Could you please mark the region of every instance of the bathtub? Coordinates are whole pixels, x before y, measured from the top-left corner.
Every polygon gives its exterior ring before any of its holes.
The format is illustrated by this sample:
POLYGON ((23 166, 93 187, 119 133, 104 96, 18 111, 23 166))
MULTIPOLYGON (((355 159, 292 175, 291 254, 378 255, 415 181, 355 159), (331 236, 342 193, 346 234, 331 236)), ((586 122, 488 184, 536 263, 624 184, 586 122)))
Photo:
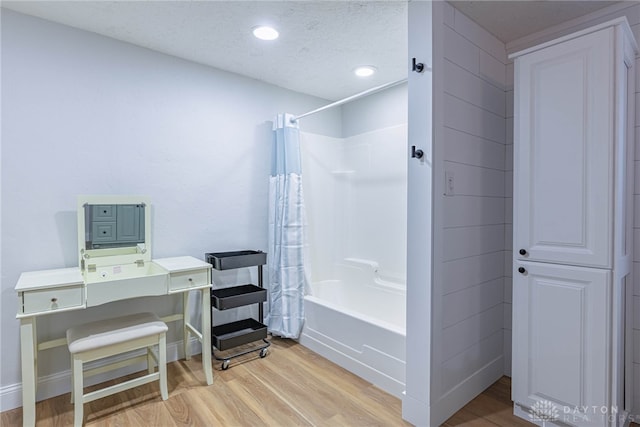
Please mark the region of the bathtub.
POLYGON ((403 284, 380 277, 377 273, 377 264, 365 260, 347 259, 337 267, 336 279, 319 281, 311 284, 311 295, 307 295, 304 302, 305 314, 305 322, 300 339, 301 344, 393 395, 400 399, 405 388, 406 292, 403 284))

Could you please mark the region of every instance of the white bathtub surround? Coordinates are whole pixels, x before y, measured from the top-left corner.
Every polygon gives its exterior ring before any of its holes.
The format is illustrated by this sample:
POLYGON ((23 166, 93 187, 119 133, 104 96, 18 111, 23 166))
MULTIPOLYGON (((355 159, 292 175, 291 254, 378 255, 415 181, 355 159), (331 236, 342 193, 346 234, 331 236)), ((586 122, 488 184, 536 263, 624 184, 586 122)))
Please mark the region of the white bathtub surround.
POLYGON ((292 114, 279 114, 274 121, 274 136, 269 197, 269 216, 268 285, 268 312, 265 320, 271 334, 287 338, 298 338, 304 322, 304 307, 303 302, 305 286, 304 251, 306 225, 302 182, 298 124, 292 122, 292 114))
POLYGON ((302 132, 301 146, 304 175, 303 182, 308 223, 309 252, 311 269, 310 276, 313 282, 334 279, 335 266, 348 258, 370 260, 378 263, 377 274, 391 281, 404 282, 406 278, 406 246, 407 166, 406 155, 407 124, 400 124, 344 138, 334 138, 302 132))
POLYGON ((316 282, 312 284, 312 295, 305 297, 306 321, 299 342, 384 390, 400 398, 405 386, 405 320, 406 295, 403 283, 395 283, 379 279, 376 275, 376 263, 363 260, 345 260, 345 263, 336 265, 336 279, 316 282))
MULTIPOLYGON (((406 155, 407 125, 402 124, 366 132, 340 139, 308 134, 302 134, 303 183, 308 211, 311 294, 305 297, 306 319, 299 342, 395 396, 401 397, 405 389, 406 263, 406 204, 407 168, 406 155)), ((388 99, 388 95, 381 95, 379 99, 388 99)))
POLYGON ((405 282, 393 282, 382 279, 377 272, 378 266, 376 262, 367 260, 345 259, 344 262, 336 265, 336 279, 314 282, 311 288, 311 296, 332 307, 346 311, 355 316, 368 319, 368 321, 404 335, 406 327, 405 302, 405 282))

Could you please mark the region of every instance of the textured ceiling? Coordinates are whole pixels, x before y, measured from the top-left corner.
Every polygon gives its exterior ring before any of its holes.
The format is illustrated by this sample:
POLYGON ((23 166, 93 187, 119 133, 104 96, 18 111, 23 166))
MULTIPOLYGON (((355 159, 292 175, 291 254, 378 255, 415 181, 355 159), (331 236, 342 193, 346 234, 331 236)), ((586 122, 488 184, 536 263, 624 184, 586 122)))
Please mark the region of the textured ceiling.
MULTIPOLYGON (((407 2, 403 0, 362 1, 186 1, 1 1, 3 7, 100 34, 193 61, 260 80, 296 91, 332 100, 339 99, 381 84, 407 77, 407 2), (282 36, 274 42, 259 41, 251 35, 252 27, 264 24, 274 25, 282 36), (364 64, 377 66, 379 72, 371 78, 364 79, 355 77, 352 72, 355 67, 364 64)), ((453 1, 454 6, 503 41, 508 42, 618 2, 604 1, 453 1)))
POLYGON ((450 1, 454 7, 486 29, 503 42, 507 43, 569 20, 582 16, 619 2, 615 1, 559 1, 555 0, 535 1, 494 1, 483 0, 479 1, 450 1))
POLYGON ((384 83, 407 77, 407 3, 403 1, 276 1, 2 1, 3 7, 132 43, 158 51, 271 83, 282 87, 332 100, 336 100, 384 83), (253 26, 271 24, 279 30, 280 38, 272 43, 255 39, 251 33, 253 26), (355 77, 352 71, 357 65, 375 65, 379 70, 374 76, 366 79, 355 77))

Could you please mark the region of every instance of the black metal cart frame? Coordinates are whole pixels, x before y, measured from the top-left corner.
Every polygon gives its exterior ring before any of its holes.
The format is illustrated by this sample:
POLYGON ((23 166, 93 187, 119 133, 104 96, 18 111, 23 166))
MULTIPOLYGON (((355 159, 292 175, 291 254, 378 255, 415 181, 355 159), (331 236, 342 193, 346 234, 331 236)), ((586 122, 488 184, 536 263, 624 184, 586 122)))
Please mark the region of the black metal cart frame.
POLYGON ((259 251, 237 251, 233 252, 206 253, 205 258, 217 270, 227 270, 256 266, 258 270, 258 285, 249 284, 216 289, 211 289, 211 303, 212 309, 210 315, 213 326, 213 309, 225 310, 258 303, 258 320, 251 318, 236 321, 212 327, 211 333, 212 337, 212 356, 217 360, 222 362, 221 368, 225 371, 228 367, 231 359, 254 352, 259 352, 260 357, 264 358, 267 354, 267 349, 271 344, 267 339, 267 327, 263 323, 264 316, 263 309, 263 304, 267 296, 267 292, 263 285, 263 266, 266 262, 266 253, 259 251), (225 351, 246 344, 262 339, 264 344, 254 346, 248 349, 224 356, 216 355, 216 350, 225 351))

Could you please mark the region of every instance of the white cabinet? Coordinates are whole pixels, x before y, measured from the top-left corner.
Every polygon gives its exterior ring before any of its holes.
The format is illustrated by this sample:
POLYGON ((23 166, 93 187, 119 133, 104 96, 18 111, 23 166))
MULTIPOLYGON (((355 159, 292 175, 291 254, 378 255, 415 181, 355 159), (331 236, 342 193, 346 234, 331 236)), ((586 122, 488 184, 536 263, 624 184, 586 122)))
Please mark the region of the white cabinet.
POLYGON ((514 180, 514 234, 512 392, 516 414, 542 425, 546 422, 585 426, 619 426, 631 399, 624 383, 630 381, 624 338, 629 321, 624 309, 631 268, 631 208, 633 175, 633 122, 633 67, 635 43, 626 19, 621 18, 512 55, 515 59, 514 180))
POLYGON ((515 156, 514 173, 514 194, 523 195, 515 200, 519 227, 515 231, 514 249, 524 249, 527 253, 520 257, 550 262, 603 267, 611 267, 613 149, 614 100, 610 90, 615 64, 609 59, 614 38, 614 28, 607 28, 591 34, 546 48, 518 58, 515 63, 515 84, 517 89, 514 93, 517 111, 516 122, 518 140, 514 147, 515 156))
MULTIPOLYGON (((548 401, 556 403, 559 420, 575 424, 585 415, 592 421, 601 417, 600 408, 608 408, 608 385, 610 377, 607 367, 610 361, 610 331, 611 274, 610 270, 530 262, 519 262, 517 268, 524 268, 523 272, 515 271, 513 303, 518 309, 513 322, 514 341, 512 370, 514 376, 512 392, 515 401, 529 408, 535 408, 538 401, 548 401), (594 413, 593 406, 598 408, 594 413)), ((600 420, 595 425, 606 425, 600 420)))

